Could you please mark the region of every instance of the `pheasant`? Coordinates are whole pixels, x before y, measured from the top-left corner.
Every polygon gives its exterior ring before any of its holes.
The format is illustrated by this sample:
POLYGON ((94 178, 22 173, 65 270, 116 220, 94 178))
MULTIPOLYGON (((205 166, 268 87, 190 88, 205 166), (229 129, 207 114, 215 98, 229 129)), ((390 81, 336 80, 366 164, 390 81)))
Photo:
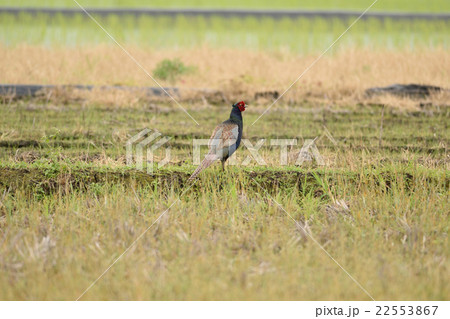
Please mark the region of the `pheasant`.
POLYGON ((220 159, 222 163, 222 168, 224 171, 225 162, 236 150, 239 146, 241 141, 243 130, 243 121, 242 114, 247 106, 243 100, 232 105, 231 113, 229 119, 218 125, 213 132, 208 143, 209 151, 205 158, 190 177, 189 181, 193 180, 200 172, 212 165, 215 161, 220 159))

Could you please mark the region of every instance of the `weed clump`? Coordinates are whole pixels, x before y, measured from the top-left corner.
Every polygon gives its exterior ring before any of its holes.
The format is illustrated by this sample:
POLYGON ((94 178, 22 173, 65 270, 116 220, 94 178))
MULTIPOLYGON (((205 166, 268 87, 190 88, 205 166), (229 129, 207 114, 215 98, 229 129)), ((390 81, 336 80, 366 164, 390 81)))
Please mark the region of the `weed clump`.
POLYGON ((154 77, 163 80, 167 80, 173 85, 181 75, 191 73, 196 69, 192 66, 187 66, 177 58, 175 59, 165 59, 159 62, 153 72, 154 77))

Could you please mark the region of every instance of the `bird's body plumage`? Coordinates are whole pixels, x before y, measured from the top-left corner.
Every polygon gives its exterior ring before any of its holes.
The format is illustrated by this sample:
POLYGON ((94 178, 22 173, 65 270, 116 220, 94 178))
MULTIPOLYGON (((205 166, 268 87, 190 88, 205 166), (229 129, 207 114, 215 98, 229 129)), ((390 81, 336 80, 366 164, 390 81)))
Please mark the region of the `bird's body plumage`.
POLYGON ((234 103, 229 119, 218 125, 213 132, 208 143, 209 151, 205 158, 188 180, 193 180, 200 172, 210 166, 217 160, 221 160, 223 168, 225 162, 236 150, 240 146, 243 130, 243 126, 242 111, 245 110, 245 102, 240 102, 235 104, 234 103))

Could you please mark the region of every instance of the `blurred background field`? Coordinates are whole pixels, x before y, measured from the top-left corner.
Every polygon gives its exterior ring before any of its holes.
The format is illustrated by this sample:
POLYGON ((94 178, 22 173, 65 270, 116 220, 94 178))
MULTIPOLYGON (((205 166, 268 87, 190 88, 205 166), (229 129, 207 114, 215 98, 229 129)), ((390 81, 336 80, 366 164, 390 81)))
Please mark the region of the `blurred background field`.
MULTIPOLYGON (((164 85, 187 89, 218 89, 228 100, 240 95, 253 96, 258 92, 281 91, 286 87, 356 19, 307 17, 274 19, 269 17, 167 16, 114 15, 95 16, 103 27, 120 43, 136 56, 142 65, 164 85), (178 60, 181 66, 191 71, 169 79, 157 76, 157 64, 178 60)), ((355 101, 364 103, 364 91, 369 87, 412 82, 449 87, 449 70, 445 66, 450 63, 450 20, 370 18, 358 21, 330 50, 313 71, 286 95, 285 101, 296 102, 315 99, 323 103, 331 103, 355 101)), ((0 56, 9 62, 0 65, 5 83, 78 84, 144 86, 155 86, 154 82, 129 59, 124 59, 124 54, 103 30, 84 14, 57 15, 21 13, 17 15, 2 13, 0 17, 0 56)), ((372 10, 394 8, 399 12, 445 12, 447 1, 435 1, 425 7, 422 1, 379 1, 372 10), (433 10, 438 3, 442 11, 433 10)), ((365 8, 372 2, 348 1, 286 2, 277 3, 276 7, 305 8, 311 6, 331 8, 338 5, 342 9, 357 8, 364 2, 365 8)), ((418 106, 422 103, 388 98, 382 101, 389 105, 418 106)), ((119 2, 111 4, 120 7, 144 6, 144 2, 119 2)), ((184 3, 185 7, 205 7, 207 2, 184 3)), ((233 7, 234 3, 218 2, 215 7, 233 7)), ((257 7, 255 2, 244 2, 239 7, 257 7)), ((106 5, 106 2, 89 2, 91 7, 106 5)), ((439 104, 445 99, 445 95, 432 97, 439 104)), ((139 102, 139 96, 128 100, 127 105, 139 102)), ((74 2, 58 2, 62 6, 73 7, 74 2)), ((105 103, 104 95, 92 94, 90 100, 100 96, 105 103)), ((39 2, 50 7, 57 2, 39 2)), ((270 2, 264 2, 263 9, 269 9, 270 2)), ((154 7, 164 6, 162 2, 154 2, 154 7)), ((173 3, 168 7, 176 7, 178 3, 173 3)), ((190 93, 181 99, 192 97, 190 93)), ((122 99, 114 104, 127 101, 122 99)))
MULTIPOLYGON (((112 35, 123 44, 158 49, 165 48, 190 48, 206 45, 213 47, 223 47, 254 50, 267 50, 271 51, 286 50, 297 53, 309 53, 322 51, 339 36, 355 18, 346 20, 315 18, 281 19, 248 17, 244 18, 231 18, 215 17, 211 18, 179 16, 175 18, 169 17, 153 17, 143 16, 136 18, 132 16, 119 17, 114 15, 106 17, 97 17, 98 21, 112 35)), ((73 17, 59 16, 51 17, 44 15, 33 16, 25 13, 18 16, 0 14, 0 43, 7 46, 13 46, 22 43, 49 46, 89 46, 106 43, 114 45, 111 40, 95 23, 85 16, 80 14, 73 17)), ((423 47, 433 48, 435 47, 448 48, 450 40, 450 21, 401 20, 397 21, 390 19, 381 20, 372 18, 358 22, 333 50, 343 50, 349 47, 375 49, 380 48, 412 50, 423 47)))

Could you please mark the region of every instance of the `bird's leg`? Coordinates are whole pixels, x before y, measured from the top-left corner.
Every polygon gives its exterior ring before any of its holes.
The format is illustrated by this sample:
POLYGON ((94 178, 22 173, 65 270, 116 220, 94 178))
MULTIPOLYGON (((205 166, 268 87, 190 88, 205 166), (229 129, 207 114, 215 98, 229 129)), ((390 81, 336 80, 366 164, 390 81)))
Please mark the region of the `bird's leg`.
POLYGON ((222 165, 222 170, 224 173, 225 169, 225 161, 221 161, 222 165))

